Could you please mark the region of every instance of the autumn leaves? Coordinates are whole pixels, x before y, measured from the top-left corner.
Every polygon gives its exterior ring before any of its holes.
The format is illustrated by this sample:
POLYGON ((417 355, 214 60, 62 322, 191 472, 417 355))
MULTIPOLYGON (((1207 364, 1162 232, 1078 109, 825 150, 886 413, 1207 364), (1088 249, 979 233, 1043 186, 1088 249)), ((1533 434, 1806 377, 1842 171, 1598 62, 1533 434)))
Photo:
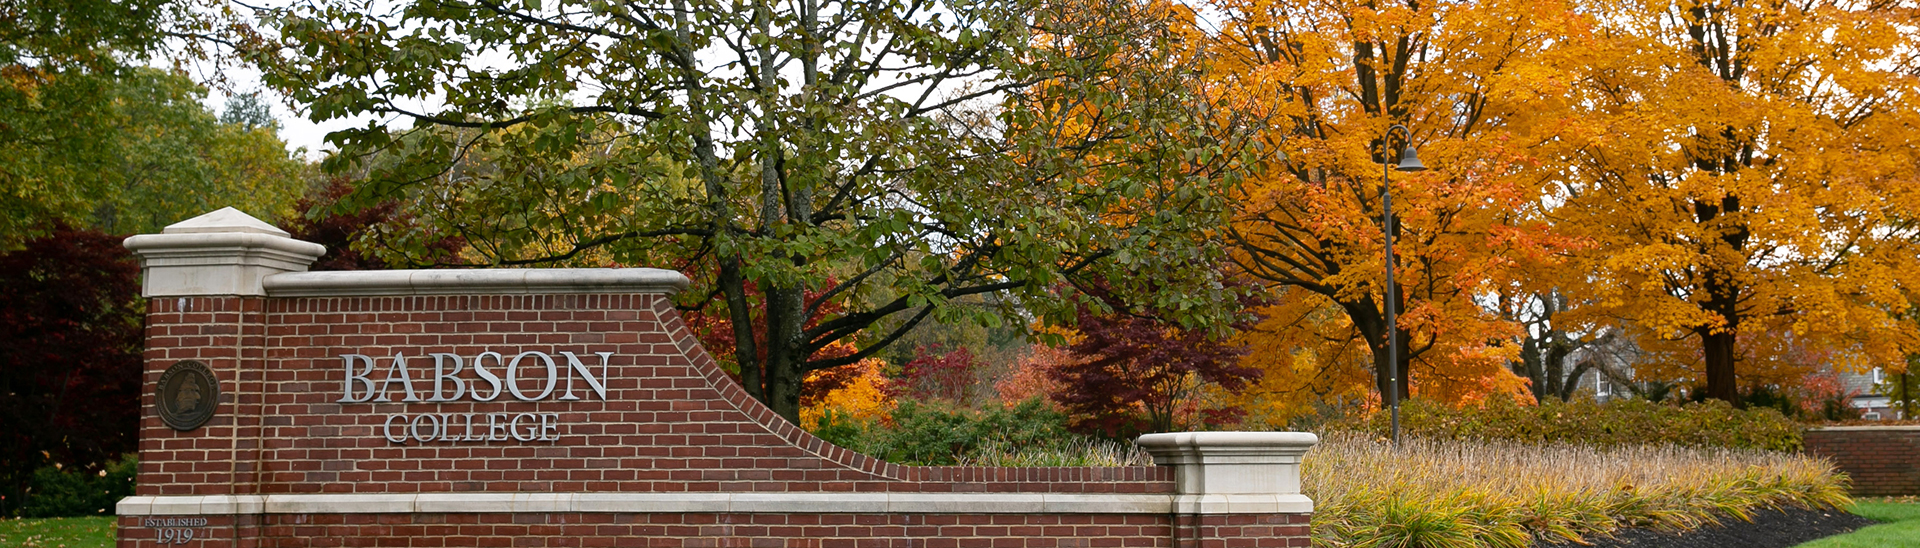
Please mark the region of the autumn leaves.
POLYGON ((1203 8, 1206 44, 1193 50, 1224 102, 1265 112, 1261 141, 1275 151, 1239 192, 1228 238, 1239 270, 1268 284, 1278 297, 1261 328, 1246 335, 1269 374, 1262 387, 1282 407, 1337 394, 1366 397, 1384 360, 1379 159, 1369 156, 1387 125, 1408 124, 1431 171, 1393 177, 1401 292, 1400 353, 1416 394, 1455 402, 1527 388, 1523 346, 1558 336, 1561 360, 1598 359, 1579 348, 1609 335, 1639 350, 1631 375, 1698 386, 1713 398, 1734 399, 1740 385, 1794 382, 1815 368, 1895 365, 1917 342, 1909 314, 1915 270, 1915 143, 1907 129, 1916 125, 1915 12, 1850 2, 1581 2, 1373 3, 1218 0, 1203 8), (1805 359, 1806 348, 1822 349, 1821 359, 1805 359))

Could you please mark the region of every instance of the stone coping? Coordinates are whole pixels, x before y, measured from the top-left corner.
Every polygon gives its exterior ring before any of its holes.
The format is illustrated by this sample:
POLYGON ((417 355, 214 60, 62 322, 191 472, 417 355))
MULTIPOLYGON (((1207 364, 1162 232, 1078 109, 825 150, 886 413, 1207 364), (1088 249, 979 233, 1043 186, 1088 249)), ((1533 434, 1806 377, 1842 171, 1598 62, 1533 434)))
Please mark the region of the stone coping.
POLYGON ((1311 513, 1313 503, 1304 495, 1185 495, 1018 493, 751 493, 475 493, 132 496, 119 501, 115 513, 124 516, 228 515, 240 514, 557 513, 797 513, 1058 514, 1167 514, 1176 510, 1189 514, 1270 513, 1311 513))
POLYGON ((245 232, 222 232, 216 233, 145 234, 130 236, 123 241, 123 246, 145 258, 161 257, 224 258, 224 261, 214 261, 208 264, 226 264, 235 262, 243 254, 242 250, 257 250, 284 255, 287 259, 310 262, 325 253, 325 248, 319 244, 268 234, 245 232))
POLYGON ((1318 443, 1318 438, 1315 434, 1304 432, 1219 431, 1215 432, 1182 432, 1145 434, 1136 439, 1136 444, 1154 457, 1154 463, 1162 465, 1207 464, 1298 464, 1306 451, 1318 443))
POLYGON ((294 272, 270 275, 262 280, 268 297, 340 297, 438 295, 509 295, 655 293, 674 294, 688 286, 689 279, 677 271, 649 268, 557 268, 553 269, 409 270, 294 272))
POLYGON ((1887 425, 1883 426, 1871 425, 1864 426, 1832 426, 1808 428, 1807 431, 1920 431, 1920 425, 1887 425))

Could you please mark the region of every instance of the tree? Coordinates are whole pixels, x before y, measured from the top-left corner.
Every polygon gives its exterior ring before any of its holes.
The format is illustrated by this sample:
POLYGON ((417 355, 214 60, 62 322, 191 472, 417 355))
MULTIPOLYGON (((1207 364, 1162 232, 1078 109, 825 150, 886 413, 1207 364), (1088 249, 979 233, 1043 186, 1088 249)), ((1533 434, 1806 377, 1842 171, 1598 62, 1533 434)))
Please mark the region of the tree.
POLYGON ((1262 371, 1238 364, 1246 350, 1206 331, 1184 329, 1152 316, 1117 313, 1103 315, 1084 308, 1076 324, 1078 339, 1065 348, 1075 359, 1055 365, 1047 374, 1061 388, 1049 396, 1073 417, 1076 430, 1124 438, 1147 432, 1166 432, 1199 424, 1227 424, 1240 415, 1235 409, 1204 405, 1202 399, 1209 387, 1234 393, 1259 376, 1262 371))
POLYGON ((1569 66, 1580 67, 1556 136, 1542 143, 1562 174, 1550 195, 1559 230, 1594 242, 1571 266, 1587 275, 1581 291, 1597 304, 1587 313, 1634 322, 1643 329, 1642 348, 1654 349, 1685 340, 1693 348, 1662 364, 1666 377, 1703 379, 1707 397, 1737 402, 1740 372, 1765 359, 1759 333, 1789 334, 1802 344, 1844 351, 1881 364, 1898 360, 1916 346, 1914 325, 1895 319, 1913 306, 1920 195, 1913 182, 1920 145, 1908 136, 1920 120, 1920 75, 1911 47, 1920 37, 1920 13, 1890 3, 1689 1, 1596 3, 1595 30, 1563 41, 1569 66))
POLYGON ((239 126, 248 132, 257 128, 278 129, 279 125, 271 111, 271 107, 261 98, 261 92, 255 92, 236 94, 229 97, 219 119, 220 123, 239 126))
MULTIPOLYGON (((1507 383, 1504 362, 1514 348, 1501 342, 1518 330, 1474 301, 1511 273, 1515 259, 1549 253, 1567 244, 1549 230, 1532 202, 1552 174, 1535 168, 1529 134, 1542 120, 1536 100, 1564 85, 1543 54, 1574 17, 1570 5, 1551 2, 1304 2, 1284 0, 1218 0, 1207 3, 1226 20, 1208 39, 1218 67, 1206 76, 1213 85, 1235 89, 1242 103, 1223 107, 1262 111, 1273 120, 1258 137, 1267 150, 1278 150, 1231 200, 1236 206, 1227 239, 1240 270, 1269 284, 1277 296, 1314 302, 1282 304, 1293 318, 1318 318, 1310 327, 1325 336, 1358 341, 1371 351, 1371 383, 1377 393, 1412 397, 1414 378, 1432 378, 1443 391, 1507 383), (1383 163, 1383 135, 1394 124, 1404 124, 1430 171, 1392 175, 1399 321, 1388 326, 1384 312, 1383 163), (1398 349, 1399 363, 1388 364, 1389 331, 1398 349), (1329 309, 1342 318, 1324 318, 1329 309)), ((1286 371, 1291 357, 1269 362, 1286 371)), ((1327 361, 1320 370, 1347 366, 1327 361)), ((1344 357, 1346 352, 1330 351, 1321 356, 1344 357)))
POLYGON ((1005 407, 1011 407, 1030 400, 1036 400, 1053 404, 1049 396, 1062 388, 1059 382, 1053 380, 1052 372, 1063 365, 1074 360, 1073 356, 1063 348, 1040 344, 1029 345, 1025 353, 1019 357, 1006 373, 995 382, 994 388, 999 402, 1005 407))
POLYGON ((865 360, 924 320, 998 322, 1021 313, 1070 314, 1077 279, 1120 278, 1129 273, 1180 274, 1147 299, 1203 314, 1219 296, 1204 268, 1175 268, 1209 260, 1196 235, 1221 205, 1215 193, 1197 192, 1181 137, 1192 114, 1170 21, 1192 14, 1145 2, 822 2, 660 0, 626 3, 562 1, 535 4, 469 0, 414 0, 376 14, 333 4, 300 6, 266 14, 272 31, 247 46, 271 87, 305 106, 316 121, 363 115, 404 118, 413 128, 366 127, 334 133, 330 168, 365 167, 371 175, 341 206, 352 209, 396 199, 421 222, 419 230, 390 232, 398 247, 453 234, 470 242, 463 261, 438 266, 517 266, 606 263, 668 265, 696 274, 680 305, 730 318, 732 355, 745 390, 793 420, 804 373, 865 360), (1006 294, 988 314, 947 303, 992 292, 1006 294), (849 356, 819 357, 818 350, 845 341, 858 346, 849 356), (808 326, 806 321, 831 303, 846 309, 808 326), (884 319, 891 330, 869 332, 884 319))
MULTIPOLYGON (((376 237, 375 228, 406 223, 407 217, 397 211, 398 203, 391 201, 356 210, 342 211, 332 207, 355 188, 348 177, 332 175, 323 185, 312 189, 294 204, 294 211, 304 213, 285 219, 281 226, 295 239, 322 244, 327 251, 308 267, 315 271, 348 270, 379 270, 391 267, 376 249, 370 250, 366 246, 377 246, 386 242, 376 237)), ((427 243, 420 247, 421 255, 432 259, 456 257, 466 242, 456 237, 446 237, 427 243)))
POLYGON ((0 515, 10 515, 23 504, 23 490, 35 469, 56 464, 92 472, 100 470, 122 454, 137 450, 144 310, 138 286, 139 266, 118 236, 57 226, 48 235, 26 241, 21 249, 0 254, 0 425, 0 446, 0 515))
POLYGON ((939 399, 966 405, 980 390, 978 383, 978 372, 984 366, 969 348, 960 347, 949 350, 937 345, 916 348, 916 356, 901 366, 901 373, 893 385, 897 396, 905 396, 921 400, 939 399))
POLYGON ((180 73, 141 66, 160 49, 163 38, 186 36, 210 23, 186 2, 135 0, 126 2, 25 0, 0 4, 0 249, 17 247, 25 238, 46 233, 56 222, 95 227, 110 233, 150 232, 185 218, 228 205, 242 205, 258 216, 284 216, 303 186, 296 175, 301 164, 271 132, 222 123, 198 102, 206 91, 180 73))
POLYGON ((1909 356, 1900 367, 1886 372, 1882 381, 1874 386, 1873 392, 1888 397, 1890 405, 1899 411, 1899 418, 1910 420, 1916 418, 1916 400, 1920 398, 1920 375, 1914 375, 1915 364, 1920 361, 1920 357, 1909 356))

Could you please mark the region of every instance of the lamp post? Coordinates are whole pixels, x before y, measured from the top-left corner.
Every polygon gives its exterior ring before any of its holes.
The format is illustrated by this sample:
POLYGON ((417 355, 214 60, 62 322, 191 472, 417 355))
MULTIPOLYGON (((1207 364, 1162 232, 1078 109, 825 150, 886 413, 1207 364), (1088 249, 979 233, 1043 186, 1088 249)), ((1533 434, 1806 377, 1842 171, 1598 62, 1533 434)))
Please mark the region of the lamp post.
POLYGON ((1395 258, 1393 250, 1394 235, 1390 188, 1390 171, 1414 172, 1426 170, 1412 144, 1410 130, 1402 125, 1395 124, 1388 129, 1381 142, 1385 151, 1383 155, 1383 183, 1382 187, 1385 264, 1386 283, 1383 293, 1386 329, 1386 344, 1388 355, 1388 376, 1387 399, 1391 415, 1391 438, 1396 448, 1400 443, 1399 402, 1399 376, 1397 344, 1397 287, 1394 276, 1395 258), (1403 150, 1393 147, 1392 138, 1396 129, 1403 135, 1406 146, 1403 150))

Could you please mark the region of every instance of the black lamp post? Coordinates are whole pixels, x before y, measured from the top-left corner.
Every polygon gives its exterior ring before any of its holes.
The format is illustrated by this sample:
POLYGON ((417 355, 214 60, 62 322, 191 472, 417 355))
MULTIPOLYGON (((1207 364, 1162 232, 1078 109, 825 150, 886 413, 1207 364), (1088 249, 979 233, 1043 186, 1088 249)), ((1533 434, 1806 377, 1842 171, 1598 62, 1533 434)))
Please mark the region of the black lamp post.
POLYGON ((1427 168, 1421 163, 1411 142, 1411 131, 1404 126, 1396 124, 1390 127, 1381 140, 1386 152, 1383 156, 1383 184, 1382 188, 1386 283, 1384 293, 1384 304, 1389 375, 1386 395, 1391 414, 1391 440, 1397 447, 1400 442, 1398 376, 1402 373, 1398 370, 1397 357, 1397 287, 1394 276, 1395 257, 1393 250, 1394 235, 1389 176, 1392 170, 1407 172, 1423 171, 1427 168), (1396 129, 1403 135, 1406 145, 1403 150, 1394 148, 1392 138, 1396 129))

